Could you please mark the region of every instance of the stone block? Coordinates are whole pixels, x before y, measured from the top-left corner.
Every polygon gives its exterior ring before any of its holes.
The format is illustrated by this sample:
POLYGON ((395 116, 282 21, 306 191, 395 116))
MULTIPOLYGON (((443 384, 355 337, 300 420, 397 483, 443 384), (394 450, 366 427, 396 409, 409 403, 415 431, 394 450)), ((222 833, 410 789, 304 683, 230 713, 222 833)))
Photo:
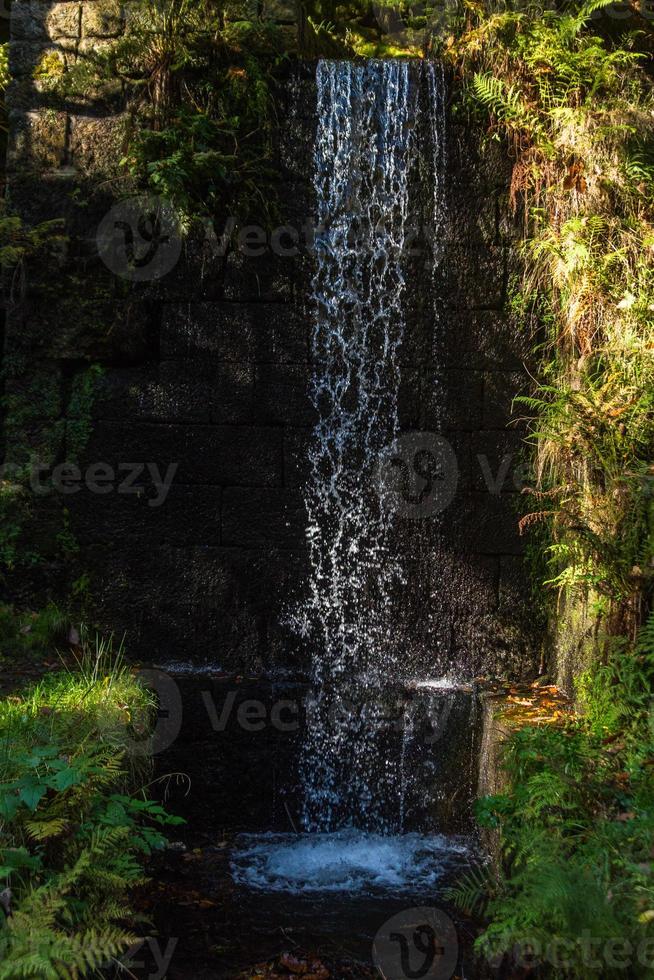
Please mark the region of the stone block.
POLYGON ((169 304, 164 311, 161 336, 161 350, 164 357, 208 356, 223 361, 270 363, 300 362, 308 360, 308 327, 301 316, 290 306, 270 303, 220 303, 169 304))
POLYGON ((12 44, 21 41, 37 41, 46 40, 48 36, 45 25, 47 9, 43 3, 36 4, 30 0, 13 0, 11 7, 11 32, 12 44))
POLYGON ((271 547, 286 549, 296 549, 304 543, 307 520, 302 496, 299 492, 286 489, 265 489, 242 487, 228 487, 223 492, 222 519, 222 540, 224 545, 236 547, 255 548, 271 547))
MULTIPOLYGON (((124 108, 125 101, 123 83, 119 77, 105 77, 88 84, 83 93, 76 93, 70 99, 71 106, 78 112, 88 110, 92 113, 101 111, 106 115, 112 114, 118 117, 124 108)), ((116 38, 110 37, 82 37, 77 44, 76 55, 76 65, 88 62, 91 66, 100 56, 108 54, 116 45, 116 38)))
POLYGON ((446 539, 451 542, 451 546, 465 553, 481 555, 520 555, 523 551, 523 542, 519 534, 518 524, 519 518, 517 507, 513 503, 516 499, 515 495, 493 496, 485 492, 478 491, 470 493, 458 493, 448 512, 448 522, 444 528, 446 539))
MULTIPOLYGON (((292 180, 306 180, 308 175, 312 174, 315 164, 314 160, 317 123, 315 116, 306 117, 297 115, 291 110, 292 114, 283 122, 279 132, 278 159, 280 165, 292 180)), ((307 235, 303 225, 309 215, 305 200, 308 196, 306 185, 294 197, 304 205, 298 229, 301 244, 307 245, 307 235)))
POLYGON ((448 221, 446 233, 450 243, 469 245, 491 245, 498 243, 498 209, 497 192, 493 191, 489 192, 482 190, 476 185, 467 183, 461 184, 455 183, 450 190, 448 205, 451 214, 456 215, 456 221, 448 221))
POLYGON ((400 428, 405 429, 414 429, 419 426, 421 413, 421 384, 420 371, 416 368, 404 367, 401 372, 400 385, 398 395, 398 413, 400 428))
POLYGON ((504 301, 506 281, 506 262, 504 250, 501 246, 478 245, 472 244, 454 244, 448 249, 444 270, 445 279, 444 288, 444 297, 446 305, 454 309, 500 309, 504 301))
POLYGON ((513 209, 509 199, 509 193, 507 189, 503 189, 498 192, 497 200, 498 222, 498 236, 500 240, 513 243, 523 241, 525 236, 524 212, 518 202, 517 210, 513 209))
POLYGON ((435 431, 443 429, 470 431, 479 428, 482 420, 483 398, 483 375, 480 371, 459 369, 450 369, 437 372, 431 371, 427 373, 423 382, 423 407, 425 424, 428 429, 435 431))
POLYGON ((149 365, 123 369, 111 369, 100 379, 93 407, 93 418, 106 421, 158 421, 190 423, 194 422, 207 423, 211 422, 211 409, 208 390, 198 382, 191 391, 187 381, 180 378, 170 377, 164 366, 149 365))
POLYGON ((26 76, 12 80, 9 84, 6 91, 6 103, 11 111, 25 111, 35 110, 49 104, 50 100, 49 94, 41 91, 41 85, 30 77, 26 76))
POLYGON ((116 0, 94 0, 84 4, 82 19, 82 37, 87 38, 116 38, 124 31, 125 23, 121 3, 116 0))
POLYGON ((309 459, 309 452, 313 444, 313 430, 308 428, 293 428, 285 427, 283 435, 284 475, 284 486, 294 489, 303 489, 311 476, 311 467, 309 459))
POLYGON ((84 455, 89 462, 103 461, 114 467, 121 462, 156 462, 161 469, 177 463, 178 468, 175 480, 178 485, 209 484, 219 486, 237 485, 242 486, 273 487, 282 485, 282 435, 280 430, 255 426, 219 426, 149 423, 131 423, 99 422, 94 429, 84 455))
POLYGON ((471 449, 471 434, 467 432, 457 431, 445 431, 444 436, 452 447, 457 462, 458 474, 457 492, 463 492, 471 489, 472 485, 473 475, 471 449))
MULTIPOLYGON (((65 252, 59 263, 54 257, 47 268, 35 266, 31 270, 29 299, 24 305, 20 324, 12 321, 9 331, 12 350, 17 346, 28 347, 32 357, 41 350, 44 356, 72 362, 87 358, 90 362, 112 360, 119 356, 125 363, 142 355, 144 338, 148 322, 147 308, 143 309, 131 295, 117 295, 115 280, 104 266, 77 253, 72 261, 66 260, 65 252), (53 289, 53 275, 56 275, 56 289, 53 289), (83 280, 85 289, 78 288, 83 280)), ((62 186, 60 190, 69 186, 67 181, 62 180, 62 186)))
POLYGON ((11 22, 12 38, 18 41, 54 40, 62 38, 78 38, 80 34, 81 15, 82 7, 79 2, 62 2, 50 3, 39 0, 14 0, 11 11, 11 22))
POLYGON ((267 365, 258 367, 256 375, 255 404, 258 420, 270 424, 312 425, 316 419, 315 410, 310 401, 308 392, 310 376, 309 365, 289 365, 267 365))
MULTIPOLYGON (((497 609, 498 601, 499 569, 499 559, 494 556, 453 554, 445 566, 447 583, 445 587, 449 600, 452 605, 453 618, 461 622, 472 617, 478 618, 493 612, 497 609)), ((438 577, 438 572, 432 579, 432 590, 438 577)))
MULTIPOLYGON (((286 257, 273 255, 266 244, 261 255, 245 255, 238 251, 230 253, 226 260, 223 288, 225 300, 242 303, 259 302, 283 302, 291 300, 293 293, 293 264, 298 261, 298 257, 286 257)), ((265 235, 260 225, 255 226, 265 235)))
POLYGON ((463 364, 470 368, 521 370, 523 363, 531 357, 532 339, 524 326, 505 313, 487 310, 452 312, 445 319, 443 325, 442 360, 448 366, 457 367, 463 364))
POLYGON ((8 66, 10 75, 13 80, 27 75, 31 78, 34 70, 44 49, 43 44, 39 43, 14 41, 10 44, 8 55, 8 66))
MULTIPOLYGON (((91 61, 97 56, 109 52, 115 45, 115 38, 84 37, 80 39, 77 49, 78 61, 83 59, 91 61)), ((98 91, 111 90, 115 89, 122 92, 122 87, 119 78, 113 81, 109 80, 103 80, 101 87, 98 91)))
MULTIPOLYGON (((20 213, 26 223, 35 224, 55 218, 65 219, 67 235, 85 244, 94 237, 99 223, 111 206, 114 199, 103 184, 83 187, 88 196, 80 195, 80 175, 65 169, 36 174, 23 170, 14 171, 9 174, 8 185, 13 208, 20 213)), ((131 322, 130 328, 134 333, 139 331, 139 322, 131 322)), ((97 274, 109 273, 103 264, 98 266, 97 274)))
POLYGON ((512 162, 503 144, 497 141, 485 140, 482 147, 478 134, 469 127, 450 119, 448 138, 448 172, 450 181, 453 186, 461 185, 469 187, 474 191, 480 189, 486 192, 496 189, 506 189, 510 181, 512 172, 512 162))
POLYGON ((70 164, 85 175, 109 175, 117 173, 125 142, 127 119, 125 115, 101 117, 77 115, 71 117, 69 152, 70 164))
POLYGON ((65 497, 65 502, 71 514, 76 534, 88 545, 109 544, 117 540, 129 541, 149 551, 162 546, 208 546, 220 544, 220 523, 221 489, 217 487, 191 487, 176 484, 174 478, 168 489, 153 487, 151 474, 145 470, 134 483, 128 486, 126 482, 132 479, 128 467, 119 472, 110 492, 103 494, 93 493, 83 482, 79 492, 65 497))
POLYGON ((183 361, 164 361, 160 363, 157 393, 159 417, 165 417, 171 421, 198 418, 218 424, 235 424, 252 422, 254 418, 253 402, 254 398, 254 369, 250 364, 231 362, 226 364, 194 358, 183 361))
POLYGON ((516 397, 525 393, 528 386, 528 378, 524 371, 500 371, 485 372, 484 379, 484 398, 483 421, 484 428, 506 428, 512 421, 525 415, 524 408, 514 402, 516 397))
POLYGON ((60 2, 47 5, 47 12, 45 20, 46 34, 55 41, 61 38, 70 38, 77 39, 81 32, 81 25, 82 5, 75 2, 60 2))
POLYGON ((43 110, 38 112, 11 112, 10 117, 10 136, 7 154, 7 168, 9 172, 20 171, 38 172, 57 169, 65 161, 67 137, 67 117, 65 113, 51 110, 43 110))
POLYGON ((530 598, 532 583, 530 573, 524 558, 511 555, 503 555, 500 559, 499 600, 500 611, 517 620, 523 618, 530 598))
POLYGON ((501 493, 517 493, 521 488, 523 462, 527 448, 520 432, 491 430, 475 432, 472 437, 472 469, 474 489, 497 496, 501 493))

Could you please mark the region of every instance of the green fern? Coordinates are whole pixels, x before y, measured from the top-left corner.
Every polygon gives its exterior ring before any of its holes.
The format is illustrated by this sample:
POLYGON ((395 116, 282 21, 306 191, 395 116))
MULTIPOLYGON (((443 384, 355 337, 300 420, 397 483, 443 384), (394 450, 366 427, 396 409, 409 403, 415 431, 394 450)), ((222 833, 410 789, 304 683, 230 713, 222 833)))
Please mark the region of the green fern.
POLYGON ((99 641, 90 652, 88 635, 81 631, 85 652, 76 671, 52 677, 16 698, 0 702, 0 808, 3 820, 3 837, 0 847, 0 875, 12 888, 12 915, 0 924, 0 980, 93 977, 137 940, 121 923, 130 918, 130 890, 144 882, 144 859, 163 842, 161 828, 174 821, 160 805, 130 791, 144 767, 129 767, 126 749, 131 736, 130 717, 152 718, 152 700, 121 661, 111 657, 111 645, 99 641))
POLYGON ((497 888, 497 881, 488 866, 481 865, 472 868, 463 875, 455 885, 445 891, 444 896, 445 900, 453 902, 454 906, 468 915, 481 918, 484 914, 489 901, 497 888))

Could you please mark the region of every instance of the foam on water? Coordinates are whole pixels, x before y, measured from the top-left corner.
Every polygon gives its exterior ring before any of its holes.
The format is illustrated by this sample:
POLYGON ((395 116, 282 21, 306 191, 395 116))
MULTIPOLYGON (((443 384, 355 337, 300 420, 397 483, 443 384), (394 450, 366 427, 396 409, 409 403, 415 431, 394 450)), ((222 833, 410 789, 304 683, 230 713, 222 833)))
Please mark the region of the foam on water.
POLYGON ((186 661, 171 661, 163 663, 156 663, 154 668, 175 675, 204 675, 219 674, 223 673, 224 668, 216 663, 207 662, 203 663, 190 662, 186 661))
POLYGON ((468 850, 465 840, 437 835, 430 836, 413 833, 396 836, 385 836, 348 829, 332 833, 290 835, 282 834, 242 835, 231 861, 232 876, 237 883, 258 891, 304 894, 344 892, 352 894, 412 893, 430 892, 452 865, 465 860, 468 850))
POLYGON ((450 675, 439 678, 428 678, 415 681, 407 686, 421 690, 444 691, 451 691, 456 690, 461 687, 464 682, 450 675))

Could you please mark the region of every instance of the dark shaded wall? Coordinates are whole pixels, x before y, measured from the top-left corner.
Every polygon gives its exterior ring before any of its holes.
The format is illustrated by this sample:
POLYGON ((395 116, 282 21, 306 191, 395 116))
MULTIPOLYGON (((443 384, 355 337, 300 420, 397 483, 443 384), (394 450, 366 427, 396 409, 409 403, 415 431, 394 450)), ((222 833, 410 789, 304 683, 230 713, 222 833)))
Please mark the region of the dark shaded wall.
MULTIPOLYGON (((192 238, 172 271, 158 282, 134 285, 111 275, 97 256, 96 228, 125 185, 114 179, 125 144, 125 121, 111 98, 54 109, 44 88, 32 79, 34 66, 53 45, 66 60, 122 30, 118 9, 98 1, 15 4, 9 169, 10 201, 27 223, 62 215, 70 238, 58 268, 31 269, 9 312, 4 357, 10 368, 7 384, 19 399, 35 386, 53 392, 47 403, 39 394, 28 425, 10 425, 8 459, 34 455, 51 466, 75 458, 82 473, 99 463, 122 475, 104 492, 52 493, 38 504, 44 522, 68 509, 67 526, 79 545, 72 573, 54 549, 9 597, 56 594, 65 580, 88 574, 87 610, 102 626, 126 633, 131 654, 159 662, 190 659, 241 672, 301 665, 306 657, 282 624, 287 605, 301 595, 306 581, 305 516, 301 495, 313 419, 307 391, 311 370, 309 297, 312 265, 311 256, 218 254, 192 238), (124 493, 116 491, 130 464, 178 465, 169 494, 160 506, 153 506, 159 493, 145 470, 124 493), (93 362, 104 368, 91 399, 80 407, 79 388, 93 362)), ((525 344, 506 311, 514 234, 507 203, 508 163, 497 149, 481 155, 474 136, 452 123, 449 136, 449 213, 446 260, 437 286, 442 314, 437 326, 424 301, 424 283, 410 282, 400 419, 405 431, 442 430, 455 447, 461 476, 455 501, 442 517, 402 528, 409 569, 403 629, 441 665, 464 664, 468 672, 530 672, 536 644, 529 626, 528 589, 518 531, 514 472, 522 434, 508 425, 512 398, 524 383, 525 344), (505 481, 497 493, 486 485, 509 455, 505 481)), ((312 65, 292 69, 277 95, 280 126, 274 182, 282 223, 300 230, 313 212, 311 174, 315 103, 312 65)))

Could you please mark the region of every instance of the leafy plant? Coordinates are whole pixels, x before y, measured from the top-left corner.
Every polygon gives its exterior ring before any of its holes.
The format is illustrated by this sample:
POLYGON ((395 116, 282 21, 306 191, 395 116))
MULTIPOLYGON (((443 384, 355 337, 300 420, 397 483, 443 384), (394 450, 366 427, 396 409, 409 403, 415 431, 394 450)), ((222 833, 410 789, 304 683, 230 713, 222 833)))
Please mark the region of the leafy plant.
MULTIPOLYGON (((544 975, 584 979, 626 975, 600 954, 615 939, 629 942, 632 955, 653 939, 654 880, 652 856, 654 833, 654 727, 651 714, 654 701, 654 613, 639 633, 636 644, 614 639, 607 663, 593 667, 579 682, 582 714, 563 723, 513 730, 506 743, 503 764, 509 782, 505 793, 479 801, 476 814, 481 825, 499 832, 504 863, 497 876, 484 869, 466 877, 452 896, 462 909, 487 916, 488 926, 476 944, 485 957, 511 957, 515 951, 528 949, 544 975), (564 973, 556 971, 561 948, 567 952, 564 973)), ((652 967, 632 960, 630 976, 652 976, 652 967)))
POLYGON ((654 593, 654 514, 651 489, 654 427, 654 301, 651 149, 654 144, 654 88, 642 65, 646 52, 638 50, 639 36, 607 32, 602 22, 603 0, 543 10, 527 5, 511 11, 484 4, 467 4, 465 17, 444 47, 463 74, 466 107, 478 119, 486 119, 491 136, 505 139, 514 159, 511 198, 524 220, 523 275, 513 283, 514 295, 537 297, 537 303, 515 307, 515 318, 540 341, 542 378, 535 395, 517 400, 532 421, 533 483, 527 500, 534 505, 523 519, 522 528, 546 525, 550 531, 548 586, 563 593, 566 604, 586 603, 601 611, 606 631, 634 635, 654 593))
POLYGON ((52 603, 38 611, 19 611, 8 605, 0 605, 0 657, 17 666, 36 656, 46 657, 52 655, 52 649, 65 640, 69 627, 69 618, 56 604, 52 603))
POLYGON ((138 788, 147 774, 147 761, 139 754, 129 754, 130 745, 146 731, 155 711, 152 696, 142 688, 110 642, 97 639, 93 645, 84 632, 81 638, 83 650, 76 669, 52 675, 22 693, 0 700, 0 883, 11 887, 11 916, 0 923, 0 978, 89 976, 112 961, 136 940, 124 924, 130 916, 129 890, 143 881, 143 865, 151 853, 164 843, 162 828, 180 822, 138 788))
POLYGON ((258 18, 250 19, 237 2, 226 8, 205 0, 139 0, 131 6, 125 34, 106 49, 79 59, 53 87, 62 96, 120 88, 129 105, 131 121, 126 133, 127 149, 122 163, 137 185, 171 199, 187 229, 195 217, 213 217, 229 208, 240 210, 256 207, 265 214, 270 191, 269 180, 275 105, 272 95, 278 71, 286 59, 283 33, 274 23, 258 18))

